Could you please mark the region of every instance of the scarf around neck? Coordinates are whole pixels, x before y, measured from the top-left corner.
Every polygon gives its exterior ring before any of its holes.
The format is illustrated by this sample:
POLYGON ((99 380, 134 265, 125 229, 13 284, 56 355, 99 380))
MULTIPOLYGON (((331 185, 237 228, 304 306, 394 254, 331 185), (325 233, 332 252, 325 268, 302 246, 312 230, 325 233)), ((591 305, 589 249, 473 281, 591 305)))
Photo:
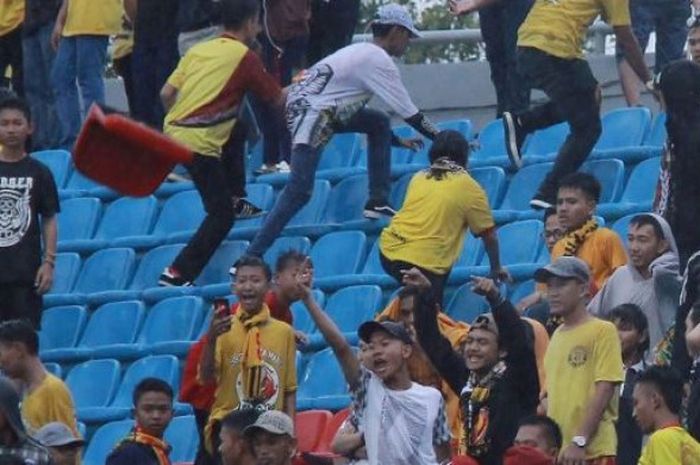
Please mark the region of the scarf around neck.
POLYGON ((579 228, 566 234, 562 240, 564 243, 564 256, 576 256, 580 248, 585 241, 597 230, 599 226, 595 218, 591 218, 579 228))
POLYGON ((262 381, 262 368, 263 364, 262 355, 262 346, 260 336, 260 326, 268 322, 271 317, 269 307, 264 302, 262 308, 258 313, 251 315, 245 312, 241 307, 235 318, 242 324, 246 332, 243 348, 243 358, 242 362, 244 390, 247 399, 254 400, 261 398, 260 393, 262 381))
POLYGON ((158 461, 159 465, 170 465, 171 463, 169 458, 169 454, 171 450, 170 446, 163 440, 144 432, 142 428, 137 425, 124 440, 123 442, 131 442, 148 446, 152 449, 158 461))

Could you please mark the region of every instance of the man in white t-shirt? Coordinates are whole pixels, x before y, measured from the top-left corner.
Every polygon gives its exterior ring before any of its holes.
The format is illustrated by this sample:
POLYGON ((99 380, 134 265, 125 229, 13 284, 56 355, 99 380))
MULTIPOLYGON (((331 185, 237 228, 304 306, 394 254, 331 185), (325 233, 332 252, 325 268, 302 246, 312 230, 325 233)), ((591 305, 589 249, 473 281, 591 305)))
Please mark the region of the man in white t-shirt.
POLYGON ((306 288, 305 305, 317 327, 335 353, 351 390, 353 400, 351 420, 356 431, 363 434, 357 438, 356 449, 366 447, 368 465, 436 465, 450 458, 450 431, 446 420, 444 402, 441 394, 437 389, 412 382, 408 368, 408 361, 413 349, 413 340, 402 323, 387 321, 382 322, 370 321, 363 323, 358 330, 359 337, 367 346, 363 359, 369 367, 362 366, 351 347, 332 320, 322 311, 314 300, 310 289, 306 288))
POLYGON ((341 49, 312 66, 301 81, 290 88, 286 108, 288 125, 292 140, 291 174, 287 185, 246 253, 262 256, 290 220, 308 201, 313 190, 315 174, 323 149, 334 133, 355 132, 367 134, 368 146, 367 164, 369 179, 369 200, 365 206, 364 216, 375 219, 396 213, 387 202, 390 188, 390 145, 405 147, 414 150, 422 146, 422 139, 401 139, 392 133, 389 118, 384 112, 366 108, 366 103, 376 95, 418 132, 432 140, 438 132, 434 125, 415 106, 401 80, 400 73, 392 58, 403 56, 411 37, 419 37, 407 10, 396 3, 381 6, 372 24, 373 41, 353 44, 341 49))

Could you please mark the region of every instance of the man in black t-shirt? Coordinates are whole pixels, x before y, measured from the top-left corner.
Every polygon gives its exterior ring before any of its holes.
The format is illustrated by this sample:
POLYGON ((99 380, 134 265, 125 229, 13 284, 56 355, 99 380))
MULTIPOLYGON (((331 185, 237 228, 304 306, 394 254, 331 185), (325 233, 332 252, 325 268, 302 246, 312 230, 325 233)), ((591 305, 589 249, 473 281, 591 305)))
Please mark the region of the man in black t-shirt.
POLYGON ((28 319, 37 329, 40 324, 43 294, 51 288, 56 256, 57 228, 56 214, 59 210, 57 190, 52 174, 46 166, 28 156, 25 150, 25 144, 32 131, 29 109, 23 101, 15 98, 8 98, 0 102, 0 201, 0 322, 12 319, 28 319))

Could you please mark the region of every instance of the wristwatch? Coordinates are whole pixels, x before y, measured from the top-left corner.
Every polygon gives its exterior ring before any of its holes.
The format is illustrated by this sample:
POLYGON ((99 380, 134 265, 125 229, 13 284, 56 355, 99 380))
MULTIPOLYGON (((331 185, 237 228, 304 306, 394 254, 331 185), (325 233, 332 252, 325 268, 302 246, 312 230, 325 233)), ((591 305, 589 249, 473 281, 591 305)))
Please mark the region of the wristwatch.
POLYGON ((581 448, 585 448, 587 444, 587 440, 586 437, 582 436, 574 436, 572 439, 572 443, 578 447, 581 448))

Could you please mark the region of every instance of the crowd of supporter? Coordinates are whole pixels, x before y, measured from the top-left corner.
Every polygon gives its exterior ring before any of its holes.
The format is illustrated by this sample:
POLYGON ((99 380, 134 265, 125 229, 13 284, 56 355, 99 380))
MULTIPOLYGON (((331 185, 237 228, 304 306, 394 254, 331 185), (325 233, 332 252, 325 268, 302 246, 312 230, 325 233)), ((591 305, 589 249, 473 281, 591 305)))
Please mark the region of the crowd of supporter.
POLYGON ((207 215, 190 241, 160 276, 159 285, 191 287, 238 219, 267 215, 245 254, 230 267, 233 305, 224 296, 213 300, 210 327, 188 351, 179 392, 162 379, 144 378, 133 389, 134 426, 106 458, 107 465, 170 465, 170 447, 164 438, 178 400, 192 405, 200 439, 195 465, 371 464, 584 465, 700 465, 700 186, 700 6, 681 0, 659 4, 642 0, 452 0, 447 6, 456 16, 478 11, 512 170, 523 167, 522 146, 528 133, 567 121, 570 132, 529 205, 540 213, 550 262, 535 270, 536 290, 515 303, 508 299, 509 270, 502 265, 497 226, 485 190, 469 172, 470 143, 459 131, 440 131, 412 101, 395 61, 420 34, 405 6, 383 4, 370 22, 373 41, 349 45, 360 8, 357 1, 257 0, 8 0, 0 6, 0 69, 9 69, 4 84, 11 89, 0 98, 0 380, 0 464, 79 465, 83 446, 71 393, 63 381, 46 370, 39 356, 42 297, 51 287, 56 264, 58 192, 50 170, 28 155, 28 150, 73 147, 90 105, 105 103, 104 75, 110 41, 114 69, 123 79, 131 117, 178 141, 195 155, 184 168, 201 197, 207 215), (366 133, 369 198, 363 216, 388 221, 378 236, 379 262, 400 289, 379 314, 358 326, 356 348, 314 298, 314 262, 300 251, 286 251, 272 265, 261 258, 294 215, 310 200, 320 156, 333 134, 346 132, 366 133), (601 89, 582 53, 585 30, 600 15, 614 28, 621 80, 629 105, 639 104, 640 81, 666 114, 667 137, 651 212, 639 212, 630 221, 624 239, 595 216, 603 187, 595 176, 579 170, 601 135, 601 89), (308 335, 294 329, 293 303, 300 302, 338 361, 351 395, 348 415, 332 441, 333 454, 297 453, 297 350, 309 344, 308 335), (481 239, 490 266, 484 276, 470 276, 471 291, 486 300, 490 310, 467 322, 448 317, 443 301, 449 277, 463 250, 467 232, 481 239), (246 200, 245 150, 248 133, 242 109, 249 104, 262 131, 264 158, 258 174, 289 171, 289 180, 269 213, 246 200), (416 151, 429 143, 428 166, 414 174, 398 211, 389 203, 391 146, 416 151), (365 106, 373 96, 382 100, 419 135, 413 139, 394 134, 388 113, 365 106), (653 28, 658 36, 653 74, 642 54, 653 28), (549 101, 533 108, 529 105, 529 89, 542 89, 549 101))

